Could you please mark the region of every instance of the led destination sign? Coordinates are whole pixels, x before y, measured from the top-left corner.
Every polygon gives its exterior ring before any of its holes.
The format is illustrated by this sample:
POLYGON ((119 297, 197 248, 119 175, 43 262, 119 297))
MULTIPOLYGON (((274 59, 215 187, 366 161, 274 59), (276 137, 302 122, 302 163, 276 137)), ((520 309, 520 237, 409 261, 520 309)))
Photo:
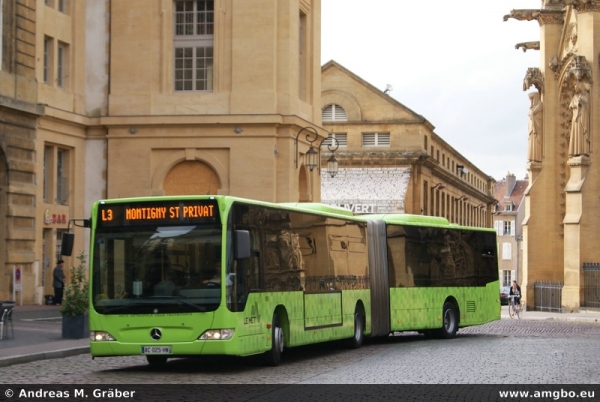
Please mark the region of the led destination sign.
POLYGON ((156 224, 167 225, 190 224, 208 224, 220 222, 217 204, 215 200, 205 200, 201 201, 185 201, 143 202, 132 204, 103 204, 99 206, 98 215, 98 227, 106 227, 156 224))

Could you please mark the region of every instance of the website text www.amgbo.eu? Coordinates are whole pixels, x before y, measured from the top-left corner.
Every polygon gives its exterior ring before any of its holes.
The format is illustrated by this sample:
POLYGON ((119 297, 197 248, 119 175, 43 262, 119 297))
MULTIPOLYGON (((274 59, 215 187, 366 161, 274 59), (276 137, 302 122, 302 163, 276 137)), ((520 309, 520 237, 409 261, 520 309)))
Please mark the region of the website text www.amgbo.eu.
POLYGON ((595 391, 577 391, 560 389, 562 390, 544 391, 529 391, 525 390, 513 391, 499 391, 499 397, 502 399, 509 399, 520 398, 525 399, 529 398, 534 399, 539 399, 539 398, 556 400, 565 399, 578 398, 582 399, 589 398, 595 398, 595 391))

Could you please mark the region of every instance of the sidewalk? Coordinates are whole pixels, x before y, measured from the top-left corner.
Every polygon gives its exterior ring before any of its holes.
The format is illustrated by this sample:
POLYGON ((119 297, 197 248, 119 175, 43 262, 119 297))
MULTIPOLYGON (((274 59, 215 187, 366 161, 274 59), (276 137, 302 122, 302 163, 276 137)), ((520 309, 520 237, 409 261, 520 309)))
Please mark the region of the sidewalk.
POLYGON ((13 332, 9 324, 7 329, 8 337, 0 340, 0 367, 46 359, 66 357, 89 352, 89 339, 62 339, 62 317, 59 310, 59 306, 34 305, 30 306, 22 306, 16 305, 13 314, 13 332))
MULTIPOLYGON (((521 320, 546 320, 567 321, 571 321, 595 323, 600 323, 600 309, 582 307, 579 312, 567 313, 552 312, 532 311, 525 311, 521 316, 521 320)), ((503 319, 511 319, 508 313, 508 306, 502 306, 501 317, 503 319)))
MULTIPOLYGON (((58 306, 35 306, 16 306, 13 313, 14 337, 10 337, 11 333, 10 326, 8 330, 9 337, 0 341, 0 367, 46 359, 59 358, 89 353, 89 338, 74 340, 62 339, 62 318, 58 306)), ((527 311, 523 314, 521 320, 553 320, 594 323, 600 324, 600 309, 583 309, 575 313, 566 313, 527 311)), ((502 305, 501 319, 510 320, 507 307, 502 305)))

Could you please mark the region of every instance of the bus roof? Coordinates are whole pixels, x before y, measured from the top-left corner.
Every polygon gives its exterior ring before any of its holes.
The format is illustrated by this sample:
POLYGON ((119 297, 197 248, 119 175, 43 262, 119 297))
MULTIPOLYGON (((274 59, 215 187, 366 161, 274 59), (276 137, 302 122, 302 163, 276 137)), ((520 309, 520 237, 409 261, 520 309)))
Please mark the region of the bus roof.
POLYGON ((315 211, 319 212, 332 213, 340 215, 350 216, 354 216, 353 212, 346 208, 340 207, 333 205, 317 203, 291 202, 293 203, 281 203, 275 204, 286 207, 290 207, 298 209, 315 211))
POLYGON ((396 224, 420 226, 435 227, 445 227, 453 229, 462 229, 486 231, 493 231, 494 229, 483 227, 462 226, 454 223, 450 223, 446 218, 440 217, 417 215, 394 213, 389 214, 372 214, 360 215, 361 218, 372 220, 381 220, 389 224, 396 224))

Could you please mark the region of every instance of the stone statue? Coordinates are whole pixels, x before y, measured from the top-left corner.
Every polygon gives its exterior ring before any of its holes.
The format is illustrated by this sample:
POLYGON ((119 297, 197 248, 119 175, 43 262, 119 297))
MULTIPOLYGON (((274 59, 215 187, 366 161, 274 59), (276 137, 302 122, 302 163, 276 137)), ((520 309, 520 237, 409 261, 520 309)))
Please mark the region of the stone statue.
POLYGON ((569 106, 572 111, 572 116, 570 134, 569 147, 568 156, 589 155, 590 147, 590 116, 589 93, 584 82, 577 82, 575 86, 575 92, 569 106))
POLYGON ((533 92, 528 95, 531 101, 531 105, 528 113, 529 117, 528 132, 529 130, 528 141, 528 152, 527 157, 529 161, 541 162, 542 152, 543 116, 543 106, 539 92, 533 92))

